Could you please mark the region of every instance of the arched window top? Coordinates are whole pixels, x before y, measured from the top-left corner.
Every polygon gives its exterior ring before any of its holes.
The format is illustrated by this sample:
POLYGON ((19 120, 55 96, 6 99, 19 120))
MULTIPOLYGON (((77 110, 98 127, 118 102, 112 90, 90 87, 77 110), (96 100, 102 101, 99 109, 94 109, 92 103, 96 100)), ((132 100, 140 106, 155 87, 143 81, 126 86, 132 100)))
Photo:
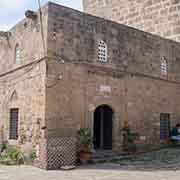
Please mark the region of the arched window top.
POLYGON ((161 60, 161 68, 160 66, 161 71, 161 75, 162 75, 166 76, 168 72, 167 61, 164 56, 161 60))
POLYGON ((19 64, 21 61, 21 53, 20 49, 19 44, 16 44, 15 49, 15 63, 19 64))
POLYGON ((107 62, 108 61, 107 54, 108 54, 107 45, 102 39, 100 42, 99 40, 98 49, 98 60, 101 62, 107 62))

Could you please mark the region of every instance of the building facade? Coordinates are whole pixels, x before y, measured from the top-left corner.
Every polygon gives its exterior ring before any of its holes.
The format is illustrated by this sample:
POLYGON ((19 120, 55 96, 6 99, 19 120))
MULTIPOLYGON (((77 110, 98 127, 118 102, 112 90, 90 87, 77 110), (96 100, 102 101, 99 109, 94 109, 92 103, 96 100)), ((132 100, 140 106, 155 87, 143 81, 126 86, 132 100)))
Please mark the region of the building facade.
POLYGON ((42 8, 42 19, 37 11, 36 18, 26 18, 9 31, 0 33, 0 95, 1 99, 0 106, 1 131, 4 139, 13 144, 19 144, 25 147, 38 145, 41 138, 48 139, 47 138, 69 136, 74 137, 80 128, 91 128, 94 139, 94 147, 98 149, 111 149, 116 151, 120 151, 122 146, 122 129, 124 124, 128 123, 133 131, 139 133, 142 144, 156 145, 168 138, 170 126, 174 126, 180 119, 180 90, 180 76, 179 72, 180 66, 180 44, 174 41, 165 39, 124 25, 80 12, 53 3, 49 3, 42 8))
POLYGON ((180 42, 180 1, 178 0, 121 0, 83 0, 84 10, 85 12, 118 22, 141 30, 159 35, 166 38, 175 40, 180 42))

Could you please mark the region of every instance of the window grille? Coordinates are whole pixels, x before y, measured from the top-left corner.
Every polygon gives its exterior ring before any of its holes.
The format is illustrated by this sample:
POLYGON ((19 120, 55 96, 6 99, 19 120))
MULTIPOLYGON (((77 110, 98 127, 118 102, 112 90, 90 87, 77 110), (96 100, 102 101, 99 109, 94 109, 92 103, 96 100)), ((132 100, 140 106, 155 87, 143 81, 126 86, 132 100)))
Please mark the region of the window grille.
POLYGON ((15 48, 15 61, 18 65, 21 61, 21 53, 18 43, 15 48))
POLYGON ((167 65, 167 61, 164 57, 161 61, 161 69, 160 67, 161 71, 161 75, 162 75, 166 76, 168 72, 167 65))
POLYGON ((108 61, 107 56, 107 44, 103 41, 102 40, 99 42, 98 49, 98 60, 101 62, 107 62, 108 61))
POLYGON ((171 130, 170 123, 170 114, 166 113, 161 113, 160 116, 160 139, 163 140, 168 140, 170 136, 170 128, 171 130))
POLYGON ((10 125, 9 138, 12 139, 17 140, 18 138, 18 125, 19 111, 18 109, 11 109, 10 112, 10 125))

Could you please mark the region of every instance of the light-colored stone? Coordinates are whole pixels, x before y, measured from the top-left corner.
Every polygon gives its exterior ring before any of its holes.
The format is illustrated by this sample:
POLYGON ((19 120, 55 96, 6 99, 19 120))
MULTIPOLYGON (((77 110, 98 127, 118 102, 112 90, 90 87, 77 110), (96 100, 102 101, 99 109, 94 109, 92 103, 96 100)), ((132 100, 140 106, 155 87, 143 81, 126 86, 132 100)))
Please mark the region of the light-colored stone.
POLYGON ((117 164, 101 164, 99 165, 95 165, 87 166, 75 169, 76 170, 66 171, 46 171, 42 170, 29 166, 1 166, 0 164, 0 175, 1 173, 0 179, 3 180, 19 180, 23 179, 30 180, 40 180, 38 179, 49 180, 49 179, 58 180, 60 179, 67 180, 110 180, 108 179, 115 180, 131 180, 129 179, 138 180, 145 180, 143 179, 150 180, 176 180, 178 179, 180 175, 180 171, 178 169, 177 171, 164 168, 160 169, 157 169, 153 171, 151 168, 147 169, 140 169, 142 170, 135 169, 135 166, 130 165, 129 168, 126 166, 121 166, 117 164))
POLYGON ((175 40, 180 41, 180 15, 179 11, 180 7, 180 1, 178 0, 121 0, 83 0, 84 10, 85 12, 102 17, 136 28, 141 30, 159 35, 163 37, 175 40))
POLYGON ((75 136, 80 127, 90 127, 93 132, 94 112, 97 107, 105 104, 110 106, 114 112, 113 119, 113 150, 120 150, 122 145, 122 127, 124 123, 128 121, 133 131, 137 132, 142 136, 146 137, 145 144, 159 144, 160 140, 159 133, 159 129, 160 113, 170 113, 172 126, 180 120, 180 95, 179 91, 180 85, 180 44, 174 41, 168 40, 113 22, 100 18, 89 15, 53 3, 49 3, 42 9, 42 16, 43 34, 41 30, 40 20, 39 15, 37 20, 25 19, 14 27, 9 33, 0 33, 0 116, 0 126, 4 125, 4 138, 9 141, 9 114, 10 108, 19 108, 20 112, 19 131, 19 138, 16 143, 23 144, 29 141, 35 148, 39 141, 40 137, 75 136), (98 61, 98 43, 102 40, 107 43, 108 51, 108 63, 102 63, 98 61), (22 50, 21 56, 22 62, 18 65, 14 63, 14 50, 17 43, 22 50), (168 66, 168 76, 162 76, 160 69, 162 58, 166 58, 168 66), (105 88, 100 91, 99 88, 102 84, 105 88), (44 37, 42 40, 42 33, 44 37))

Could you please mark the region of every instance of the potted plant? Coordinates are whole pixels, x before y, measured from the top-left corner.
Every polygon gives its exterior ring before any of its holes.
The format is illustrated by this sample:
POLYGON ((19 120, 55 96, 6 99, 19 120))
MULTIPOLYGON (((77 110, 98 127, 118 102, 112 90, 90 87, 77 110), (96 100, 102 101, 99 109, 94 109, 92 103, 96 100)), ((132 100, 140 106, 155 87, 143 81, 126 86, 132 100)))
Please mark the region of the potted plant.
POLYGON ((85 129, 80 129, 78 133, 79 137, 79 142, 80 146, 79 157, 80 161, 87 161, 91 160, 92 156, 92 152, 93 140, 91 133, 91 130, 87 128, 83 128, 85 129))
POLYGON ((128 124, 126 124, 123 128, 122 130, 123 134, 123 147, 124 151, 127 151, 129 153, 136 153, 137 151, 137 147, 135 141, 139 139, 139 134, 137 133, 131 132, 131 130, 128 124))
POLYGON ((139 135, 138 133, 129 132, 128 136, 127 134, 128 144, 127 142, 128 146, 127 144, 128 148, 128 152, 131 153, 136 153, 137 151, 137 146, 135 142, 137 139, 138 141, 139 135))

